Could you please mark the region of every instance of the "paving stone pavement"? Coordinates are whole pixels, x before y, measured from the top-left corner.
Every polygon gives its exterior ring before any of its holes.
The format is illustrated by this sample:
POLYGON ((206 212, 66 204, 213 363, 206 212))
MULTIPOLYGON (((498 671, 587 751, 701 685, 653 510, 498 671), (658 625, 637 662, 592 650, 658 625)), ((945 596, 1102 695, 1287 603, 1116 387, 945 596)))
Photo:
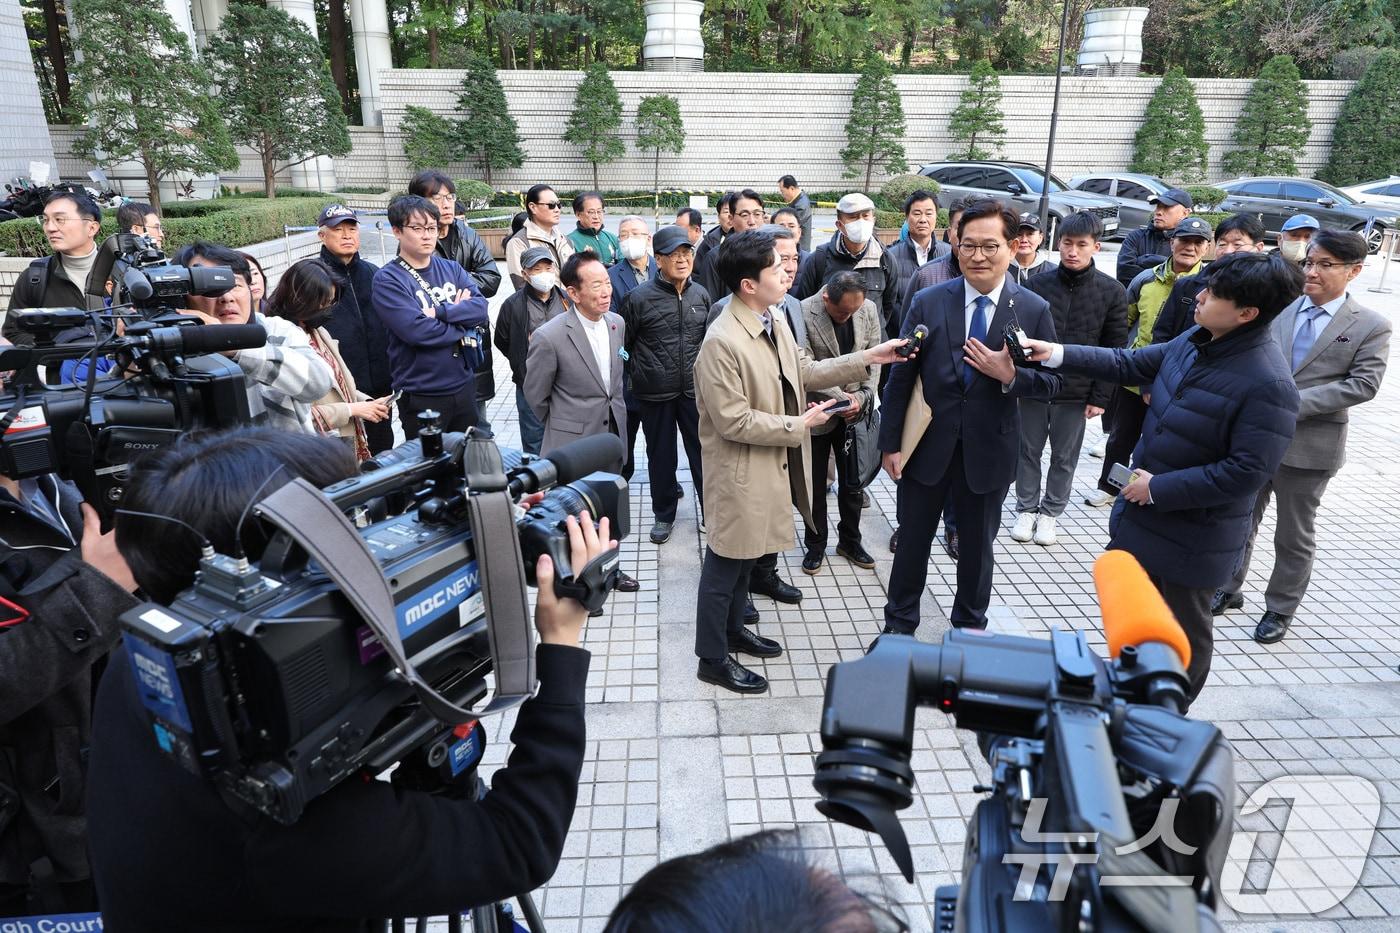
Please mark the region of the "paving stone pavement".
MULTIPOLYGON (((578 808, 559 870, 538 896, 550 933, 595 932, 630 884, 657 862, 762 828, 798 827, 816 860, 865 890, 876 889, 903 906, 913 930, 932 930, 931 905, 936 887, 959 880, 966 820, 981 796, 971 789, 989 775, 972 736, 954 730, 948 717, 928 709, 918 714, 914 758, 919 794, 901 818, 913 849, 917 882, 905 884, 877 839, 818 815, 811 781, 825 671, 835 661, 857 657, 879 629, 891 558, 887 545, 896 489, 883 474, 870 488, 872 507, 862 515, 862 533, 878 567, 864 571, 832 555, 816 577, 801 573, 799 543, 781 556, 780 572, 803 591, 802 605, 790 608, 759 598, 760 632, 784 642, 782 658, 752 662, 773 684, 769 695, 741 698, 695 680, 692 636, 702 544, 689 473, 682 473, 686 493, 672 540, 659 548, 646 539, 651 518, 641 443, 622 569, 641 580, 640 593, 614 595, 605 618, 590 623, 584 644, 594 654, 588 685, 588 750, 578 808)), ((1378 788, 1382 805, 1359 883, 1339 905, 1316 915, 1298 914, 1305 902, 1276 886, 1262 897, 1267 913, 1220 912, 1231 930, 1394 930, 1400 922, 1400 550, 1400 391, 1395 370, 1375 401, 1352 412, 1347 465, 1327 490, 1319 519, 1317 566, 1308 596, 1287 638, 1269 647, 1250 638, 1272 562, 1271 548, 1261 544, 1249 577, 1245 608, 1218 620, 1212 677, 1192 714, 1218 723, 1236 752, 1237 806, 1260 784, 1281 775, 1358 775, 1378 788)), ((1102 462, 1087 454, 1100 435, 1089 428, 1072 500, 1051 548, 1009 541, 1015 496, 1007 497, 989 625, 993 631, 1044 636, 1054 625, 1083 630, 1096 650, 1104 650, 1090 567, 1105 543, 1107 513, 1082 504, 1102 462)), ((1264 891, 1275 859, 1327 855, 1307 862, 1324 879, 1346 855, 1335 834, 1312 832, 1309 843, 1279 842, 1289 807, 1277 802, 1237 821, 1237 832, 1259 832, 1242 891, 1264 891)), ((932 643, 942 639, 955 580, 952 560, 935 547, 918 638, 932 643)), ((1398 317, 1400 298, 1368 292, 1379 274, 1373 260, 1352 291, 1363 303, 1398 317)), ((518 439, 512 393, 502 391, 488 412, 504 444, 518 439)), ((504 761, 511 717, 493 726, 488 771, 504 761)), ((509 372, 501 361, 496 384, 509 389, 509 372)), ((1272 539, 1272 512, 1261 529, 1261 542, 1272 539)))

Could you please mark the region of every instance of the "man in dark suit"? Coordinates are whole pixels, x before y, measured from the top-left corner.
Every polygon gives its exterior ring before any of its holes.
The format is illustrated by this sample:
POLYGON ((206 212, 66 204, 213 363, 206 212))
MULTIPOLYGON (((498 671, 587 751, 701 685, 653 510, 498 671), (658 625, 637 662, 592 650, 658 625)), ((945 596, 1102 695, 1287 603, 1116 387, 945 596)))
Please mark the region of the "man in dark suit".
POLYGON ((991 590, 994 540, 1000 525, 1002 505, 1016 470, 1020 432, 1017 397, 1047 401, 1059 393, 1061 378, 1038 367, 1016 368, 1005 347, 1002 332, 1013 320, 1035 338, 1055 333, 1048 303, 1007 278, 1018 217, 998 202, 985 199, 969 205, 959 220, 959 262, 963 276, 916 294, 902 332, 907 336, 922 324, 928 330, 916 365, 894 367, 884 394, 880 442, 886 471, 898 482, 898 515, 901 539, 891 570, 884 633, 910 634, 918 627, 930 548, 945 501, 952 497, 959 522, 958 582, 950 617, 953 626, 984 628, 991 590), (932 413, 931 424, 904 464, 900 452, 905 417, 917 375, 932 413))

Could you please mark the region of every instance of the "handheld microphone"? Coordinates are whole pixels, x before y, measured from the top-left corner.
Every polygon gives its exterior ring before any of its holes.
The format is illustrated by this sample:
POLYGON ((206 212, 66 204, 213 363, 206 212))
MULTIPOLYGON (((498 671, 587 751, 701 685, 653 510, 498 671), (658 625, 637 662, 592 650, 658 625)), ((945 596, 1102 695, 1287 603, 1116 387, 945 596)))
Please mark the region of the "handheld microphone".
POLYGON ((1162 643, 1175 650, 1184 668, 1189 667, 1192 653, 1186 634, 1136 558, 1126 550, 1108 550, 1095 561, 1094 579, 1106 636, 1111 656, 1116 660, 1122 648, 1150 642, 1162 643))
POLYGON ((915 329, 909 336, 908 340, 909 342, 895 349, 896 354, 902 358, 907 358, 914 352, 920 348, 923 340, 927 337, 928 331, 926 325, 920 324, 915 329))
POLYGON ((514 497, 551 487, 571 483, 594 472, 615 470, 623 463, 625 448, 622 439, 611 433, 603 433, 582 438, 552 452, 550 456, 512 470, 509 475, 509 492, 514 497))

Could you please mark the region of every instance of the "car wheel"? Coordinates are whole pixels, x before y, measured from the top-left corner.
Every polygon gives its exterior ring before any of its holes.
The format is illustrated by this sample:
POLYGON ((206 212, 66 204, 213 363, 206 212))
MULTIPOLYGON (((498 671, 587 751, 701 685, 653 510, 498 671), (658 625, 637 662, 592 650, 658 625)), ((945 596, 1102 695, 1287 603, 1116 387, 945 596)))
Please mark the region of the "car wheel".
POLYGON ((1378 253, 1380 249, 1385 229, 1381 224, 1373 224, 1369 235, 1365 231, 1365 225, 1359 225, 1353 228, 1353 232, 1361 233, 1366 238, 1368 247, 1368 252, 1373 255, 1378 253))

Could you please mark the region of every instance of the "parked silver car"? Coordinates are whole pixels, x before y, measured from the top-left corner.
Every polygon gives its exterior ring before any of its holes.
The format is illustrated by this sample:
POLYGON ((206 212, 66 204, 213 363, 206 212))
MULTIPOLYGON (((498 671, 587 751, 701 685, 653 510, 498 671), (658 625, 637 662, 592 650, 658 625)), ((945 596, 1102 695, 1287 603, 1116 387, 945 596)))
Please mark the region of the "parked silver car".
POLYGON ((1219 207, 1220 211, 1253 213, 1258 215, 1271 236, 1277 234, 1286 220, 1299 213, 1314 216, 1324 227, 1362 232, 1371 224, 1367 236, 1371 253, 1378 252, 1384 231, 1400 227, 1400 206, 1363 202, 1326 183, 1305 178, 1271 176, 1242 178, 1219 184, 1229 194, 1219 207))
MULTIPOLYGON (((919 169, 919 174, 933 178, 941 187, 937 199, 939 206, 946 209, 953 201, 970 194, 987 196, 1006 202, 1015 212, 1038 211, 1044 176, 1042 169, 1030 163, 1003 161, 969 161, 930 162, 919 169)), ((1103 224, 1105 236, 1114 234, 1119 228, 1118 204, 1109 198, 1069 189, 1060 179, 1051 175, 1048 204, 1050 217, 1045 239, 1047 245, 1053 244, 1059 221, 1068 214, 1081 211, 1097 215, 1103 224)))
POLYGON ((1070 188, 1092 194, 1108 197, 1117 202, 1119 209, 1119 235, 1150 224, 1154 213, 1154 206, 1148 199, 1169 189, 1171 185, 1159 178, 1148 174, 1121 172, 1107 172, 1074 176, 1069 183, 1070 188))

